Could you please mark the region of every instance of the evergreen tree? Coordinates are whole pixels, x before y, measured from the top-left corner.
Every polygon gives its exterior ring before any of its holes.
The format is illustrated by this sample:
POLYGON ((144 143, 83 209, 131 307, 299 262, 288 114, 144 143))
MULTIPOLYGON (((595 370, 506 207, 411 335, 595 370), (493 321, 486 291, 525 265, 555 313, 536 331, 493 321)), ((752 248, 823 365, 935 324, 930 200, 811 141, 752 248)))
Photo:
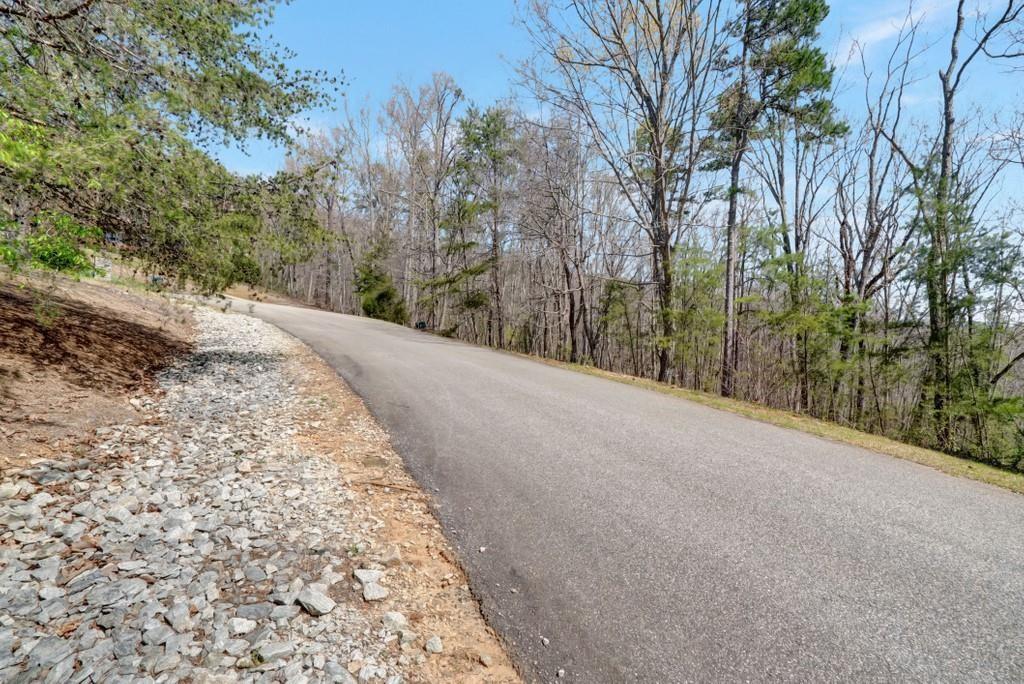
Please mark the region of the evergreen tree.
POLYGON ((358 295, 363 314, 371 318, 383 320, 402 325, 408 324, 408 313, 404 302, 397 290, 389 273, 382 263, 386 255, 386 244, 380 240, 364 254, 357 267, 355 277, 355 290, 358 295))
POLYGON ((739 247, 738 196, 742 191, 740 177, 745 155, 765 116, 773 112, 785 113, 797 121, 831 125, 832 105, 826 94, 832 83, 832 71, 822 50, 814 45, 820 25, 828 13, 828 5, 822 0, 743 0, 739 16, 728 27, 737 42, 737 54, 723 65, 733 80, 720 97, 714 123, 720 133, 721 153, 718 164, 729 169, 725 281, 725 306, 721 382, 721 394, 731 397, 735 390, 735 374, 737 366, 736 282, 739 247))

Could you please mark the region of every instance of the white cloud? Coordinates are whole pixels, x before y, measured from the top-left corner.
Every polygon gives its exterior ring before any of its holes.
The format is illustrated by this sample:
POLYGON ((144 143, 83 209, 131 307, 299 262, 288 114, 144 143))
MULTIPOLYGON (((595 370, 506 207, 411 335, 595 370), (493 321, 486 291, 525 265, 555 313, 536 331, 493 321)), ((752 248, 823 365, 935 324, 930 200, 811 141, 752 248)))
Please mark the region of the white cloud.
POLYGON ((859 51, 868 52, 898 37, 901 32, 915 24, 926 25, 947 16, 947 11, 954 6, 954 0, 922 0, 918 2, 912 2, 893 12, 891 8, 895 3, 884 3, 880 10, 881 16, 864 22, 854 27, 844 36, 837 51, 837 59, 843 64, 848 64, 858 57, 859 51))

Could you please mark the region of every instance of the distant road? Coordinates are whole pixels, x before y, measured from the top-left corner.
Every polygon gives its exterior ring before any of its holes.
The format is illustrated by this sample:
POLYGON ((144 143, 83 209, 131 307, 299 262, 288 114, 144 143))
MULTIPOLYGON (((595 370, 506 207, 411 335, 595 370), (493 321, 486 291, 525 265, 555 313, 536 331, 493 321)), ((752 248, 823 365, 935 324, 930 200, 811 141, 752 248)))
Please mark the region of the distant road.
POLYGON ((253 313, 306 341, 351 384, 386 427, 415 477, 435 495, 443 525, 456 546, 490 623, 505 638, 527 679, 580 682, 652 682, 769 680, 1024 681, 1024 497, 900 460, 761 423, 664 395, 366 319, 280 305, 256 304, 253 313))

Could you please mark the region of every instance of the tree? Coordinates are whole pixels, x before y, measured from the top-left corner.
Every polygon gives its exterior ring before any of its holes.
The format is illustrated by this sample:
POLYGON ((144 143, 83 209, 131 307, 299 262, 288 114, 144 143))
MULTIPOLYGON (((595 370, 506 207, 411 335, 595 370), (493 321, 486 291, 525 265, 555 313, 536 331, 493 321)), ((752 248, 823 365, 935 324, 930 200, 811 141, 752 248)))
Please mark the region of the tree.
POLYGON ((582 120, 650 243, 650 271, 654 286, 659 334, 657 379, 668 380, 674 335, 672 251, 683 230, 682 220, 691 214, 696 173, 704 156, 704 140, 701 131, 714 97, 714 64, 720 59, 719 2, 692 0, 627 0, 619 3, 602 0, 573 0, 563 12, 557 3, 535 0, 527 27, 537 49, 550 63, 524 68, 524 75, 540 99, 582 120))
POLYGON ((386 255, 386 245, 381 241, 365 254, 356 271, 356 291, 359 295, 362 312, 369 317, 403 325, 408 323, 408 315, 404 302, 401 298, 390 276, 382 266, 381 261, 386 255))
POLYGON ((431 327, 445 328, 449 305, 446 288, 433 288, 428 284, 437 282, 447 267, 442 261, 441 243, 443 219, 453 177, 457 171, 459 146, 456 111, 464 101, 462 91, 448 74, 435 73, 428 84, 421 87, 415 94, 404 86, 396 87, 393 96, 386 106, 388 135, 395 140, 405 167, 403 171, 405 189, 402 196, 409 220, 409 258, 412 262, 412 274, 407 280, 410 293, 409 299, 417 307, 417 319, 423 319, 431 327))
POLYGON ((795 123, 825 127, 831 125, 831 102, 823 95, 831 88, 832 72, 822 51, 812 43, 818 38, 818 27, 828 14, 828 7, 823 0, 743 0, 739 17, 729 23, 729 32, 737 41, 737 53, 723 64, 733 80, 720 96, 715 121, 723 140, 722 164, 730 170, 727 189, 728 209, 726 234, 724 322, 721 382, 721 395, 732 396, 735 392, 735 375, 737 367, 736 278, 739 245, 738 196, 741 192, 740 175, 750 143, 764 117, 770 113, 784 114, 795 123))
MULTIPOLYGON (((527 20, 540 53, 522 72, 541 105, 512 100, 463 110, 460 90, 441 76, 420 87, 400 87, 383 110, 365 109, 324 156, 316 144, 299 150, 293 172, 316 168, 325 156, 337 159, 337 179, 300 188, 291 200, 298 211, 305 197, 346 240, 309 245, 308 259, 285 266, 283 279, 262 259, 260 277, 318 304, 328 286, 356 280, 331 257, 339 247, 357 267, 379 243, 389 247, 367 274, 368 310, 400 300, 442 334, 638 376, 659 377, 695 390, 721 389, 727 253, 734 253, 737 334, 743 343, 733 390, 748 401, 838 422, 928 447, 938 447, 941 421, 949 427, 943 450, 1024 471, 1024 241, 1018 229, 1024 208, 1017 199, 1024 124, 980 103, 956 116, 947 204, 936 200, 943 126, 906 94, 935 39, 917 39, 924 27, 912 11, 890 53, 861 57, 863 99, 848 98, 841 117, 829 102, 831 71, 812 41, 821 3, 748 3, 730 23, 718 19, 715 3, 594 1, 542 4, 527 20), (949 379, 941 414, 934 411, 936 357, 931 343, 929 288, 936 289, 934 231, 943 206, 947 229, 942 256, 946 276, 949 379), (739 50, 745 16, 757 30, 743 61, 739 50), (735 209, 733 250, 728 245, 730 198, 735 209), (650 203, 660 192, 666 199, 667 214, 650 203), (648 117, 647 94, 662 118, 648 117), (724 51, 731 34, 737 50, 724 51)), ((1020 22, 997 32, 972 62, 977 66, 1014 54, 1020 22)), ((962 44, 973 47, 1000 15, 963 10, 962 44)), ((339 311, 363 312, 360 297, 330 300, 339 311)), ((274 220, 275 230, 291 236, 291 213, 274 220)))
MULTIPOLYGON (((266 0, 209 3, 199 0, 58 0, 45 3, 5 0, 0 5, 0 146, 8 152, 0 155, 0 209, 6 216, 2 238, 5 254, 24 254, 28 242, 38 237, 41 216, 59 213, 98 232, 159 268, 196 278, 199 264, 222 258, 213 252, 222 240, 198 238, 199 228, 214 232, 217 217, 264 194, 253 186, 233 176, 195 144, 215 139, 239 141, 252 134, 287 140, 292 117, 306 107, 326 102, 320 75, 287 68, 287 54, 269 47, 254 31, 268 20, 276 3, 266 0)), ((219 283, 223 278, 213 274, 203 286, 219 283)))
POLYGON ((941 115, 934 144, 925 161, 914 160, 904 145, 891 133, 886 137, 913 170, 915 194, 919 205, 919 217, 926 239, 922 277, 927 293, 928 331, 927 346, 931 376, 922 391, 922 405, 930 398, 930 410, 938 447, 945 450, 952 449, 956 394, 952 335, 960 307, 955 294, 955 281, 970 250, 962 237, 974 221, 971 196, 989 183, 970 188, 964 186, 963 148, 957 149, 963 127, 957 118, 957 98, 969 69, 980 59, 1016 59, 1024 57, 1024 5, 1017 0, 1009 0, 988 15, 978 14, 976 36, 966 36, 966 2, 961 0, 957 3, 954 24, 950 38, 948 60, 938 75, 941 89, 941 115), (974 41, 962 55, 961 50, 966 39, 974 41))
POLYGON ((488 224, 486 232, 489 244, 490 296, 487 326, 487 344, 505 349, 505 322, 502 311, 501 263, 507 208, 504 201, 509 192, 509 183, 515 152, 515 137, 508 110, 495 107, 481 111, 472 107, 461 121, 462 149, 459 167, 477 187, 478 210, 487 216, 488 224))

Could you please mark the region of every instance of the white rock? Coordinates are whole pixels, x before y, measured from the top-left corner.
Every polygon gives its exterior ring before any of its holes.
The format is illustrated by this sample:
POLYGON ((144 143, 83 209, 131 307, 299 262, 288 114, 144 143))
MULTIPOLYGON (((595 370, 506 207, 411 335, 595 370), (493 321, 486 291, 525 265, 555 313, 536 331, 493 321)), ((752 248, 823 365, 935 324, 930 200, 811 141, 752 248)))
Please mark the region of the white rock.
POLYGON ((387 589, 380 585, 375 583, 369 583, 364 585, 362 594, 365 601, 377 601, 382 600, 388 597, 389 593, 387 589))
POLYGON ((429 653, 438 654, 443 651, 443 644, 441 639, 438 635, 434 635, 427 640, 423 648, 429 653))
POLYGON ((406 618, 402 613, 395 611, 389 611, 384 613, 382 620, 382 624, 386 630, 396 633, 408 627, 408 622, 406 618))
POLYGON ((229 619, 228 626, 229 633, 233 636, 247 634, 255 629, 257 625, 256 621, 244 618, 237 617, 229 619))

